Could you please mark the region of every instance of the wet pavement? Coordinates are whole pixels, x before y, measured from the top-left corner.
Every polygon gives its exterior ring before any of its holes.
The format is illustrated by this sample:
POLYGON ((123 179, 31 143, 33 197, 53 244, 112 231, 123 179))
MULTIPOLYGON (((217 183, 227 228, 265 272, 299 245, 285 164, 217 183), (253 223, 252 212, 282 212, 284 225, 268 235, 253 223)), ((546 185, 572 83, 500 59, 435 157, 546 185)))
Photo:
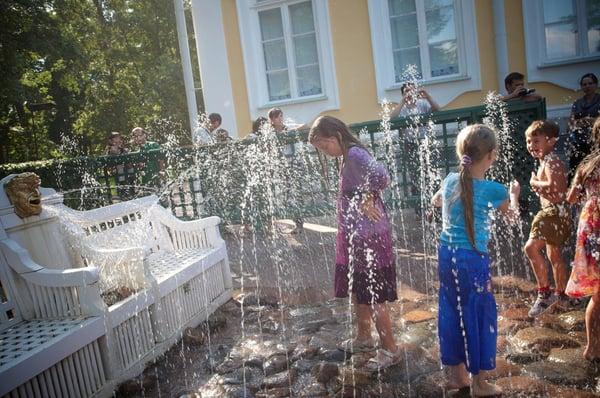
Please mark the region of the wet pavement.
MULTIPOLYGON (((469 397, 468 390, 444 392, 445 377, 440 364, 437 340, 436 263, 430 249, 423 250, 423 235, 418 228, 404 230, 405 239, 397 244, 399 284, 399 300, 389 305, 395 334, 404 357, 400 363, 381 372, 368 372, 364 365, 374 353, 348 354, 336 348, 339 342, 350 337, 352 330, 351 306, 347 299, 331 299, 335 232, 329 219, 308 220, 304 231, 298 234, 287 234, 293 223, 279 223, 275 232, 252 234, 237 226, 224 235, 227 241, 235 289, 234 298, 219 309, 201 326, 186 331, 184 338, 162 357, 148 366, 144 374, 121 385, 116 396, 151 397, 423 397, 469 397)), ((489 376, 505 390, 503 397, 591 397, 600 395, 600 369, 581 358, 585 340, 583 307, 546 314, 535 320, 527 317, 527 311, 534 298, 535 285, 526 279, 507 274, 528 274, 522 262, 520 272, 502 272, 493 280, 499 312, 497 369, 489 376)), ((520 267, 513 258, 509 267, 520 267)))

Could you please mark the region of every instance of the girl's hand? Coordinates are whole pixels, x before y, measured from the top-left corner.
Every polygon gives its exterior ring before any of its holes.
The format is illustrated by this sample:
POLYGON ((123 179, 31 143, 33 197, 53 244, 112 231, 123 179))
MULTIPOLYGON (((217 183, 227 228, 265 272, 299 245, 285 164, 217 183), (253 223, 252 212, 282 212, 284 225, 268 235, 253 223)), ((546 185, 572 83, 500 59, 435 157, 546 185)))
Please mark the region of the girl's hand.
POLYGON ((381 212, 375 205, 375 198, 373 194, 369 193, 361 204, 360 209, 363 214, 372 221, 376 222, 380 220, 383 216, 381 212))

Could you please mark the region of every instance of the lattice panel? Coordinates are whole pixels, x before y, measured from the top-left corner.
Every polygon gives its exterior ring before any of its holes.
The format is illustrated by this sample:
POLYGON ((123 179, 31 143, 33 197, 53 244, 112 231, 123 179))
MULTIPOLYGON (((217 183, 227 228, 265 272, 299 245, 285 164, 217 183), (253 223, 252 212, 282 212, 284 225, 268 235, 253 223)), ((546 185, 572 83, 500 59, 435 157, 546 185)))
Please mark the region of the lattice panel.
POLYGON ((35 398, 90 397, 100 390, 106 382, 106 378, 97 340, 96 340, 21 385, 1 398, 35 398))
POLYGON ((13 327, 7 329, 0 332, 0 370, 11 362, 52 340, 73 329, 80 327, 81 319, 71 318, 72 319, 48 320, 35 320, 23 322, 13 327))
POLYGON ((8 283, 8 279, 5 275, 1 269, 0 272, 0 330, 7 328, 21 320, 14 300, 12 297, 12 292, 8 283))
POLYGON ((134 364, 146 355, 154 346, 154 336, 152 328, 148 309, 146 308, 136 315, 128 319, 116 327, 114 331, 118 344, 120 356, 125 369, 134 364))

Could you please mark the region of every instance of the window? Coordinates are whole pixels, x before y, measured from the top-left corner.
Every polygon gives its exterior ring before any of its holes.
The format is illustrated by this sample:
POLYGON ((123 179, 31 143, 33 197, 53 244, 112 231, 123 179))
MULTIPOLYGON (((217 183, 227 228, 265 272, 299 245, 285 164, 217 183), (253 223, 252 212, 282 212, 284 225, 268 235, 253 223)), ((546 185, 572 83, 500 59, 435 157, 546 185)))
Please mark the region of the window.
POLYGON ((600 3, 596 0, 543 0, 541 5, 543 9, 543 25, 545 44, 545 55, 546 61, 550 62, 576 58, 583 58, 600 54, 600 3))
POLYGON ((399 83, 406 79, 404 75, 409 65, 415 65, 420 78, 428 79, 456 75, 460 73, 455 4, 453 0, 427 0, 423 1, 409 0, 387 0, 390 25, 394 70, 394 81, 399 83))
POLYGON ((329 18, 329 0, 236 0, 241 42, 243 52, 250 117, 255 118, 264 113, 265 109, 275 106, 281 107, 286 115, 300 121, 309 121, 314 115, 327 110, 339 109, 339 102, 329 18))
POLYGON ((276 101, 317 95, 322 94, 321 75, 313 10, 311 0, 297 3, 275 7, 258 11, 261 39, 269 101, 276 101))

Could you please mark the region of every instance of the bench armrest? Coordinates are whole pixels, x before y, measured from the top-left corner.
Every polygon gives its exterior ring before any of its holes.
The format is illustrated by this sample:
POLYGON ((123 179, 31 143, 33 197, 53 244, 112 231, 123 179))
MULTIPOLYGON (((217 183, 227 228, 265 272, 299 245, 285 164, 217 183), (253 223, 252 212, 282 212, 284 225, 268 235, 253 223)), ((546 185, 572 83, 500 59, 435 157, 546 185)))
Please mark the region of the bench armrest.
POLYGON ((105 306, 100 296, 98 270, 93 267, 58 269, 49 269, 33 261, 26 250, 13 240, 5 239, 0 242, 0 247, 11 269, 20 276, 27 286, 30 295, 35 316, 41 318, 50 318, 100 315, 104 310, 105 306))
POLYGON ((154 206, 151 210, 151 219, 155 220, 159 222, 170 230, 168 234, 175 248, 214 247, 220 246, 224 242, 219 231, 220 218, 216 216, 212 216, 197 220, 183 221, 178 219, 168 210, 160 206, 154 206))

